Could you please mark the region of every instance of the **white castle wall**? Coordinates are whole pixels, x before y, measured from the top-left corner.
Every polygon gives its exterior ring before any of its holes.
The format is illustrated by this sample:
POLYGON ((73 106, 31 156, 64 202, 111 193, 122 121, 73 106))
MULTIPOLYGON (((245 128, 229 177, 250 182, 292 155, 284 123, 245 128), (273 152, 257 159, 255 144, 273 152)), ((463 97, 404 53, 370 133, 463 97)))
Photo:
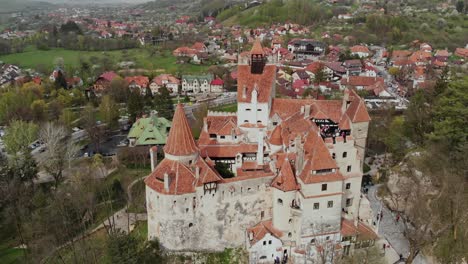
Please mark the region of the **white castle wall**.
POLYGON ((271 194, 271 189, 266 187, 271 181, 273 177, 266 177, 218 185, 217 193, 203 194, 203 187, 197 188, 196 193, 181 195, 162 195, 147 187, 148 235, 150 239, 158 238, 163 246, 171 250, 208 250, 221 251, 225 248, 244 246, 247 240, 246 230, 261 221, 271 219, 272 215, 271 194), (263 211, 263 219, 261 216, 263 211))

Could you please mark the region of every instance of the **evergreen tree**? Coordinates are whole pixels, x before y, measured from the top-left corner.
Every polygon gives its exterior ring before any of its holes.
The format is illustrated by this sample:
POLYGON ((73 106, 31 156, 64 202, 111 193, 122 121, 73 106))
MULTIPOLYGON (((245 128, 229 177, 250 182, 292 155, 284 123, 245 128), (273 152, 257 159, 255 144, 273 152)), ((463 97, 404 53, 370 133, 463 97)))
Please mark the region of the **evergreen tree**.
POLYGON ((170 120, 173 116, 174 112, 174 107, 170 95, 169 91, 165 86, 159 89, 159 94, 156 95, 154 99, 154 108, 158 111, 158 115, 166 118, 170 120))
POLYGON ((144 107, 144 101, 142 97, 139 92, 132 91, 130 92, 129 93, 129 97, 127 106, 127 110, 129 114, 132 121, 135 121, 137 117, 141 115, 143 111, 144 107))
POLYGON ((60 69, 59 71, 58 69, 57 76, 55 79, 55 85, 57 89, 60 88, 68 89, 67 88, 67 82, 65 76, 60 69))

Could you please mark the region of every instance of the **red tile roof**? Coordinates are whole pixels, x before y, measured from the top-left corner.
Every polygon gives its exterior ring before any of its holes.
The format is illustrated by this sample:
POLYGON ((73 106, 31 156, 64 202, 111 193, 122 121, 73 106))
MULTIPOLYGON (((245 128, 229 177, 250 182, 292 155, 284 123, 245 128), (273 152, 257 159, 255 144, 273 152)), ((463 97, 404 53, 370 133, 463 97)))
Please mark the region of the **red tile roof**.
POLYGON ((273 130, 271 134, 269 142, 270 142, 270 144, 278 146, 282 145, 281 128, 280 124, 273 129, 273 130))
POLYGON ((353 221, 344 219, 342 219, 341 224, 341 233, 343 237, 352 236, 357 236, 358 241, 359 240, 374 240, 378 238, 377 234, 371 229, 367 226, 361 222, 358 222, 357 226, 354 225, 353 221))
POLYGON ((256 39, 251 50, 251 54, 264 55, 265 53, 263 48, 261 44, 259 39, 256 39))
POLYGON ((360 122, 369 122, 371 118, 370 117, 368 113, 367 109, 363 100, 358 96, 354 90, 350 90, 350 97, 354 97, 353 98, 351 102, 346 111, 346 113, 350 119, 353 123, 360 122))
POLYGON ((149 87, 148 86, 149 82, 149 78, 145 76, 128 76, 130 77, 125 77, 125 81, 129 84, 131 84, 133 82, 137 84, 139 86, 143 88, 149 87))
POLYGON ((175 84, 179 85, 181 81, 174 76, 169 74, 162 74, 158 76, 154 78, 153 78, 152 82, 156 83, 158 86, 162 86, 166 83, 165 82, 169 84, 175 84))
POLYGON ((99 79, 103 79, 110 82, 111 81, 116 78, 119 77, 115 72, 111 71, 109 72, 105 72, 99 76, 99 79))
POLYGON ((264 69, 262 74, 252 74, 251 71, 250 65, 238 65, 238 89, 237 96, 238 102, 251 102, 252 91, 256 88, 258 92, 257 101, 261 103, 267 103, 271 97, 273 86, 275 84, 276 66, 274 65, 265 65, 264 69))
POLYGON ((283 236, 283 233, 279 230, 274 227, 271 220, 267 221, 266 221, 258 223, 258 224, 251 228, 248 228, 248 235, 250 239, 251 234, 253 238, 248 240, 250 240, 250 244, 253 245, 264 238, 266 234, 270 234, 279 239, 283 236))
POLYGON ((341 79, 341 83, 342 85, 359 86, 369 86, 374 84, 377 82, 382 82, 383 84, 384 80, 383 77, 378 77, 358 76, 349 76, 349 78, 345 78, 341 79))
POLYGON ((362 52, 360 53, 370 53, 369 49, 365 46, 361 45, 358 45, 351 47, 350 50, 352 53, 362 52))
POLYGON ((298 184, 290 163, 288 159, 286 158, 283 163, 280 171, 277 177, 276 176, 271 184, 271 186, 276 188, 284 192, 295 191, 293 190, 298 190, 300 189, 300 185, 298 184))
POLYGON ((192 135, 191 129, 186 118, 184 109, 182 104, 178 104, 175 111, 171 127, 164 150, 165 153, 177 156, 185 156, 190 155, 196 153, 198 149, 192 135))
POLYGON ((220 144, 218 145, 200 145, 200 154, 203 158, 208 156, 212 158, 231 158, 235 157, 239 153, 257 153, 257 144, 220 144))
POLYGON ((222 80, 223 79, 217 78, 213 80, 212 80, 210 84, 213 85, 222 85, 220 86, 224 85, 224 81, 222 80))

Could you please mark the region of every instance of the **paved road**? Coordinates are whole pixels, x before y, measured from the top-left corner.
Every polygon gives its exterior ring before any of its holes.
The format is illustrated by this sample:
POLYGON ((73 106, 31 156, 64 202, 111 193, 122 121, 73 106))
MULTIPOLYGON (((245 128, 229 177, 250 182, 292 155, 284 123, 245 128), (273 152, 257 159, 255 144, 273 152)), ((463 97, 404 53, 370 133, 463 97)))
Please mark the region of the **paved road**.
MULTIPOLYGON (((396 216, 392 215, 391 211, 380 201, 376 194, 377 190, 380 185, 375 185, 370 187, 367 196, 368 200, 370 201, 370 205, 372 209, 374 220, 375 220, 378 213, 382 210, 383 216, 381 220, 377 223, 378 227, 378 234, 386 239, 397 253, 401 254, 406 258, 409 254, 409 244, 408 240, 404 237, 403 233, 404 227, 402 223, 396 223, 396 216)), ((416 264, 424 264, 428 263, 420 253, 416 258, 413 263, 416 264)))

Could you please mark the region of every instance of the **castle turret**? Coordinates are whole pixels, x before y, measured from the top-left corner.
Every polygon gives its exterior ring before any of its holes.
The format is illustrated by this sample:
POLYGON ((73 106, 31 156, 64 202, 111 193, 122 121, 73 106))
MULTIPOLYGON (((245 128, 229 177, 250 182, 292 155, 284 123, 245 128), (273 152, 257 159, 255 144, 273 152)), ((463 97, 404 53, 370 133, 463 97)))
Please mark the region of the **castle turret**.
POLYGON ((254 74, 262 74, 266 63, 266 60, 265 53, 261 44, 259 40, 257 39, 254 43, 251 52, 251 73, 254 74))
POLYGON ((182 162, 188 165, 192 164, 196 159, 198 155, 199 151, 192 134, 191 129, 186 118, 184 109, 182 104, 178 104, 175 111, 171 127, 166 144, 164 147, 165 158, 182 162))

